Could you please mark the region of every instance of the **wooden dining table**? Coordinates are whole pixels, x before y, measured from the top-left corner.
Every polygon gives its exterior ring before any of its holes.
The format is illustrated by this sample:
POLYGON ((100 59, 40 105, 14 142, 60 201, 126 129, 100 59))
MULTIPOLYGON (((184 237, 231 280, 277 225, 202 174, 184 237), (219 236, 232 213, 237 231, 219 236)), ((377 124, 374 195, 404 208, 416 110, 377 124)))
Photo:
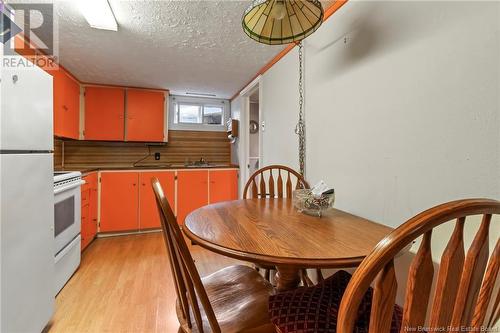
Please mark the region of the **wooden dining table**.
POLYGON ((260 264, 276 266, 276 288, 281 291, 296 288, 300 282, 300 270, 304 268, 344 268, 357 266, 372 250, 378 242, 391 232, 391 228, 369 220, 337 209, 332 209, 323 213, 322 217, 312 216, 301 213, 293 205, 291 199, 246 199, 213 204, 197 209, 186 217, 183 230, 187 237, 196 244, 214 252, 237 259, 260 264))

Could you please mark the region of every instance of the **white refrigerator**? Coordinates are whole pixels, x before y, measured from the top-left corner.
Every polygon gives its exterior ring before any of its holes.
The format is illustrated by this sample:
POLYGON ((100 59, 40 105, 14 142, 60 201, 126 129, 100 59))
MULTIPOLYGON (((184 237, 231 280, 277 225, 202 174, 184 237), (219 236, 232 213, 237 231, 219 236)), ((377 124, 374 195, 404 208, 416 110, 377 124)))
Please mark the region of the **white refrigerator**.
POLYGON ((52 77, 37 67, 18 69, 1 68, 0 97, 0 262, 1 267, 0 276, 0 332, 20 332, 24 333, 41 332, 49 321, 54 311, 54 233, 53 229, 54 209, 53 176, 53 110, 52 77))

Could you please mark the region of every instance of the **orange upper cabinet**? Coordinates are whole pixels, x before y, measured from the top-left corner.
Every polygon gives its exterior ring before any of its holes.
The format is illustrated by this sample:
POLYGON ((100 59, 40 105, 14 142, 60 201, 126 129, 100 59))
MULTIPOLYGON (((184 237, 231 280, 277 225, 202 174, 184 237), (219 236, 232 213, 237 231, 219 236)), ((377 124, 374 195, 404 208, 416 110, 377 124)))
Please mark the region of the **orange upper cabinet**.
POLYGON ((151 184, 151 180, 154 176, 158 178, 168 201, 173 211, 175 212, 175 171, 163 171, 161 172, 142 172, 139 174, 140 182, 139 217, 139 225, 141 230, 161 227, 158 208, 157 207, 155 195, 151 184))
POLYGON ((85 123, 84 138, 87 140, 99 140, 120 141, 124 141, 124 122, 125 100, 125 89, 121 88, 99 87, 89 86, 85 88, 85 123))
POLYGON ((139 190, 138 181, 139 176, 137 172, 103 172, 101 175, 101 204, 100 227, 100 232, 121 231, 135 230, 139 229, 138 220, 138 202, 139 190))
POLYGON ((209 201, 211 204, 223 201, 237 200, 238 196, 238 170, 209 170, 209 201))
POLYGON ((127 121, 126 126, 126 141, 133 141, 161 142, 166 141, 166 136, 164 131, 165 117, 165 109, 166 93, 161 91, 157 91, 134 89, 127 89, 126 117, 127 121))
POLYGON ((51 72, 53 75, 53 97, 54 135, 61 137, 76 139, 79 139, 80 98, 80 86, 78 82, 67 74, 64 70, 60 69, 51 72))
POLYGON ((179 224, 183 224, 186 216, 194 210, 208 204, 208 170, 197 170, 195 171, 178 171, 177 176, 178 176, 177 191, 177 220, 179 224))

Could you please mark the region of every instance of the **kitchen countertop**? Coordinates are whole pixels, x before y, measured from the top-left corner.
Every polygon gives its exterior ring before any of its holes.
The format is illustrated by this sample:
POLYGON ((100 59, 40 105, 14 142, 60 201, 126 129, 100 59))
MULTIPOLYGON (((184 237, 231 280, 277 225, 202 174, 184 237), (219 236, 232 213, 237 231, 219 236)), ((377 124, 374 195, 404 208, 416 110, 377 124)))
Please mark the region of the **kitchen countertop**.
POLYGON ((130 166, 97 166, 81 165, 62 168, 55 168, 54 171, 79 171, 83 174, 87 174, 93 172, 99 171, 118 170, 116 171, 123 170, 183 170, 192 170, 215 169, 237 169, 240 167, 238 165, 228 164, 215 164, 207 166, 193 167, 186 166, 182 164, 161 164, 157 165, 153 165, 130 166))

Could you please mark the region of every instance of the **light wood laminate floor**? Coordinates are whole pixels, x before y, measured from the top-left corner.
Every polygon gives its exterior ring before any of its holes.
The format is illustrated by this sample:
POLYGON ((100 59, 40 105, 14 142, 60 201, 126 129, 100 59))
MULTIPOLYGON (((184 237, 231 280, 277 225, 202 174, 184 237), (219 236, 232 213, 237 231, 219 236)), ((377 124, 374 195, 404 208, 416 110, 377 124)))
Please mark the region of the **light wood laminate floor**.
MULTIPOLYGON (((178 323, 175 311, 176 296, 166 252, 161 233, 101 238, 94 241, 82 255, 81 266, 56 298, 56 311, 46 331, 51 333, 62 332, 66 333, 95 332, 154 332, 177 333, 178 323)), ((209 252, 198 246, 191 246, 191 251, 202 277, 223 267, 238 263, 234 260, 209 252)))

